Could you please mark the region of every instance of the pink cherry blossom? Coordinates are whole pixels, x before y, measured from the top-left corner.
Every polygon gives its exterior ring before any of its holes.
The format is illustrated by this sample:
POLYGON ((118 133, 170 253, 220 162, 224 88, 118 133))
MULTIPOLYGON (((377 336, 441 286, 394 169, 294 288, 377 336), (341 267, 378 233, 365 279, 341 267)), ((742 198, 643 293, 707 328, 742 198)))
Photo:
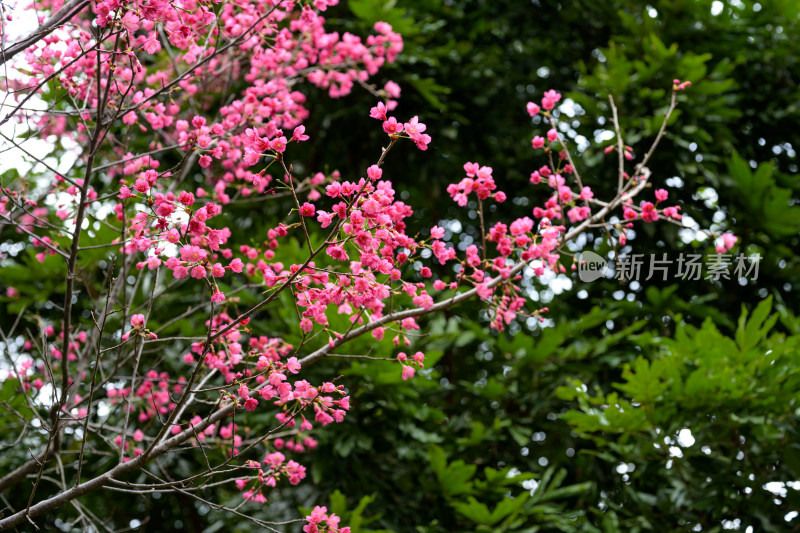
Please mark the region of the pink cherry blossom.
POLYGON ((382 170, 377 165, 373 165, 368 168, 367 173, 370 180, 375 181, 381 178, 382 174, 382 170))
POLYGON ((641 214, 643 222, 654 222, 658 220, 659 216, 658 212, 655 207, 651 202, 642 202, 641 207, 641 214))
POLYGON ((403 131, 403 125, 397 121, 396 117, 390 117, 384 121, 383 126, 383 130, 388 134, 397 134, 403 131))
POLYGON ((130 319, 130 323, 133 328, 139 329, 143 327, 145 323, 145 316, 142 314, 134 314, 130 319))
POLYGON ((387 111, 386 107, 383 102, 379 102, 375 107, 371 108, 370 113, 370 117, 377 119, 386 121, 387 117, 386 113, 387 111))
POLYGON ((314 205, 310 203, 306 202, 300 207, 299 212, 302 216, 313 217, 315 213, 316 209, 314 205))
POLYGON ((255 397, 250 397, 245 401, 244 406, 247 411, 252 411, 256 409, 258 405, 258 401, 255 397))
POLYGON ((726 252, 731 250, 735 246, 738 241, 738 237, 737 237, 731 233, 727 232, 722 234, 721 238, 722 246, 726 252))
POLYGON ((549 90, 544 93, 542 100, 542 107, 546 110, 552 110, 555 106, 561 99, 561 95, 557 92, 553 90, 549 90))
POLYGON ((285 151, 287 143, 287 139, 283 136, 274 138, 269 142, 269 146, 271 150, 281 153, 285 151))

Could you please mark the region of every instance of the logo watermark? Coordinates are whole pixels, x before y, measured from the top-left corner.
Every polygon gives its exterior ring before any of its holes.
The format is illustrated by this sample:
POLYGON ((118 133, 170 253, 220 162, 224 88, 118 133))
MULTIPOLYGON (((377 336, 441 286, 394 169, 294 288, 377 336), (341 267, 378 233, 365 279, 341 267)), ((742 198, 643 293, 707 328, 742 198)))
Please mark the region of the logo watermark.
POLYGON ((580 253, 580 261, 578 265, 578 274, 580 281, 589 282, 594 281, 598 279, 606 277, 606 271, 611 272, 607 260, 598 254, 591 251, 585 251, 580 253))
POLYGON ((666 253, 660 255, 654 254, 635 254, 618 256, 613 263, 613 268, 609 261, 598 254, 590 251, 580 252, 577 268, 579 279, 585 282, 591 282, 601 278, 612 278, 625 281, 648 281, 652 279, 661 281, 676 280, 691 280, 698 281, 702 279, 713 281, 736 279, 757 281, 759 272, 760 254, 716 254, 705 256, 701 254, 687 254, 681 253, 675 258, 668 257, 666 253))

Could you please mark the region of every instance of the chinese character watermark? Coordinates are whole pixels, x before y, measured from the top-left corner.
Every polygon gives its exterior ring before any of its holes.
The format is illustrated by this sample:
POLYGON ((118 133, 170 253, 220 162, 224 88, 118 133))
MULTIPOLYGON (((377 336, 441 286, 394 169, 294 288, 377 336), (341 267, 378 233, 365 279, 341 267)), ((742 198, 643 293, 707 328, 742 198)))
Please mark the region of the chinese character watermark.
POLYGON ((605 277, 609 277, 628 282, 634 281, 705 280, 715 281, 735 279, 757 281, 759 273, 760 254, 715 254, 704 257, 700 254, 687 254, 681 253, 675 258, 669 258, 666 253, 659 255, 634 254, 617 257, 615 261, 616 268, 612 269, 607 260, 598 254, 590 251, 580 252, 578 267, 578 275, 583 282, 590 282, 605 277))

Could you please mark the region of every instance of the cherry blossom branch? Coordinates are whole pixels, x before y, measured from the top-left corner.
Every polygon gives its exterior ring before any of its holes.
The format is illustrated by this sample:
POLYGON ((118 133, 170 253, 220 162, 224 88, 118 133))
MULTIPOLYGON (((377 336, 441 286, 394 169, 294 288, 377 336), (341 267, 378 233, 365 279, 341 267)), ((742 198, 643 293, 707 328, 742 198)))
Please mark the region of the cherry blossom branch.
POLYGON ((660 128, 649 150, 635 168, 635 174, 640 172, 646 166, 666 131, 666 128, 670 117, 677 106, 678 89, 673 86, 673 89, 669 106, 666 112, 660 128))
POLYGON ((615 128, 617 143, 618 167, 618 189, 617 187, 618 194, 622 192, 623 188, 624 172, 624 144, 618 117, 617 109, 614 102, 613 95, 609 94, 608 97, 612 113, 612 120, 615 128))
POLYGON ((120 110, 122 114, 135 110, 151 100, 164 93, 169 91, 194 72, 229 49, 242 43, 247 36, 252 32, 277 9, 278 5, 276 5, 262 15, 238 36, 225 45, 220 48, 215 49, 213 53, 206 56, 195 64, 149 96, 134 105, 120 110))
POLYGON ((298 199, 293 182, 294 180, 292 169, 287 167, 281 152, 277 156, 285 173, 286 179, 289 185, 291 191, 291 195, 293 199, 300 218, 301 225, 308 249, 309 253, 313 252, 313 248, 311 242, 309 233, 305 221, 305 217, 301 211, 301 206, 298 199))
POLYGON ((48 19, 42 23, 39 27, 26 37, 6 47, 5 46, 0 49, 0 65, 4 64, 15 56, 51 33, 63 24, 67 22, 90 4, 89 0, 71 0, 48 19))
MULTIPOLYGON (((312 260, 327 246, 330 241, 338 232, 344 219, 340 219, 335 224, 327 239, 318 247, 312 252, 297 271, 290 275, 284 283, 274 292, 267 298, 240 315, 230 323, 212 336, 211 335, 210 342, 214 341, 227 333, 239 324, 270 303, 303 272, 312 260)), ((380 157, 376 166, 382 166, 386 156, 397 141, 396 137, 391 139, 389 145, 383 149, 380 157)), ((363 187, 355 197, 354 203, 360 197, 363 187)))
MULTIPOLYGON (((0 126, 4 125, 7 122, 32 98, 37 95, 39 90, 49 82, 54 79, 70 66, 74 64, 93 51, 99 51, 103 41, 98 39, 93 46, 85 50, 69 62, 45 78, 36 86, 31 88, 28 95, 8 113, 0 121, 0 126)), ((117 32, 117 38, 122 32, 117 32)))
MULTIPOLYGON (((567 158, 568 163, 571 165, 578 188, 582 189, 583 186, 578 169, 573 160, 568 147, 568 141, 565 136, 558 132, 558 128, 552 113, 548 113, 546 116, 553 130, 557 132, 567 158)), ((547 154, 551 157, 551 166, 552 164, 552 158, 551 153, 547 154)))
MULTIPOLYGON (((474 288, 457 294, 446 300, 439 302, 428 308, 419 307, 391 313, 353 330, 347 334, 310 354, 299 361, 303 367, 313 363, 327 356, 330 352, 348 341, 361 336, 379 327, 408 318, 414 318, 443 310, 478 296, 478 289, 474 288)), ((600 220, 616 208, 624 203, 624 201, 637 195, 647 184, 647 180, 641 180, 628 192, 618 196, 601 209, 565 234, 564 243, 571 241, 586 230, 590 225, 600 220)), ((498 275, 486 284, 487 288, 493 288, 510 278, 520 273, 529 265, 531 261, 519 261, 510 269, 509 276, 505 277, 498 275)))

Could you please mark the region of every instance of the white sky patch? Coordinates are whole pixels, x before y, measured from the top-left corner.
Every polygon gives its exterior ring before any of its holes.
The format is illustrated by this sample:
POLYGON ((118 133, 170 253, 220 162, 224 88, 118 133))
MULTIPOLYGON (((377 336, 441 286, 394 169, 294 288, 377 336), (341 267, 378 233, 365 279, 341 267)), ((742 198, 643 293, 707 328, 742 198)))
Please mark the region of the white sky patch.
POLYGON ((681 449, 679 447, 675 446, 671 446, 668 448, 669 454, 672 457, 676 457, 681 458, 683 457, 683 453, 681 449))
POLYGON ((687 428, 684 428, 679 431, 677 438, 678 443, 684 448, 690 447, 695 444, 695 439, 692 434, 691 430, 687 428))
POLYGON ((787 491, 786 484, 782 482, 770 482, 763 485, 764 489, 782 498, 786 497, 787 491))
POLYGON ((595 143, 600 143, 614 139, 615 135, 614 131, 608 130, 599 130, 595 132, 594 139, 595 143))
POLYGON ((782 482, 775 481, 764 484, 762 488, 784 499, 789 491, 786 489, 800 490, 800 481, 796 481, 782 482))
POLYGON ((569 98, 565 98, 558 108, 559 111, 565 115, 571 118, 582 114, 582 109, 576 102, 569 98))
POLYGON ((524 488, 530 491, 530 495, 533 496, 539 484, 536 480, 529 479, 531 480, 527 480, 522 483, 523 488, 524 488))
POLYGON ((555 276, 549 284, 550 289, 556 294, 560 294, 565 291, 568 291, 572 289, 573 283, 571 278, 563 274, 559 274, 558 276, 555 276))
MULTIPOLYGON (((0 126, 0 174, 14 168, 23 176, 30 173, 39 174, 48 172, 45 167, 36 163, 36 159, 42 160, 62 174, 66 173, 74 164, 77 158, 77 151, 72 153, 73 148, 77 150, 78 146, 65 136, 61 137, 62 143, 67 150, 63 157, 59 160, 47 157, 53 150, 56 138, 42 139, 34 136, 25 140, 21 137, 38 126, 30 120, 19 121, 18 117, 29 117, 37 111, 45 111, 48 107, 47 103, 37 96, 33 96, 26 102, 21 110, 17 112, 17 116, 0 126), (13 146, 16 142, 20 147, 13 146)), ((38 26, 37 11, 25 8, 23 2, 3 2, 10 6, 13 18, 12 22, 5 21, 6 42, 11 43, 32 33, 38 26)), ((0 68, 0 76, 11 80, 28 79, 27 75, 22 74, 17 70, 26 68, 24 53, 20 53, 0 68)), ((14 96, 0 89, 0 120, 14 110, 18 103, 14 96)), ((49 48, 66 50, 66 43, 59 43, 49 48)))
POLYGON ((691 243, 695 241, 704 242, 708 237, 704 232, 700 231, 699 224, 691 217, 687 215, 683 215, 681 222, 685 227, 679 231, 679 236, 684 243, 691 243))
POLYGON ((716 207, 719 198, 718 194, 714 188, 710 187, 701 187, 698 191, 696 196, 704 201, 705 206, 711 209, 716 207))

